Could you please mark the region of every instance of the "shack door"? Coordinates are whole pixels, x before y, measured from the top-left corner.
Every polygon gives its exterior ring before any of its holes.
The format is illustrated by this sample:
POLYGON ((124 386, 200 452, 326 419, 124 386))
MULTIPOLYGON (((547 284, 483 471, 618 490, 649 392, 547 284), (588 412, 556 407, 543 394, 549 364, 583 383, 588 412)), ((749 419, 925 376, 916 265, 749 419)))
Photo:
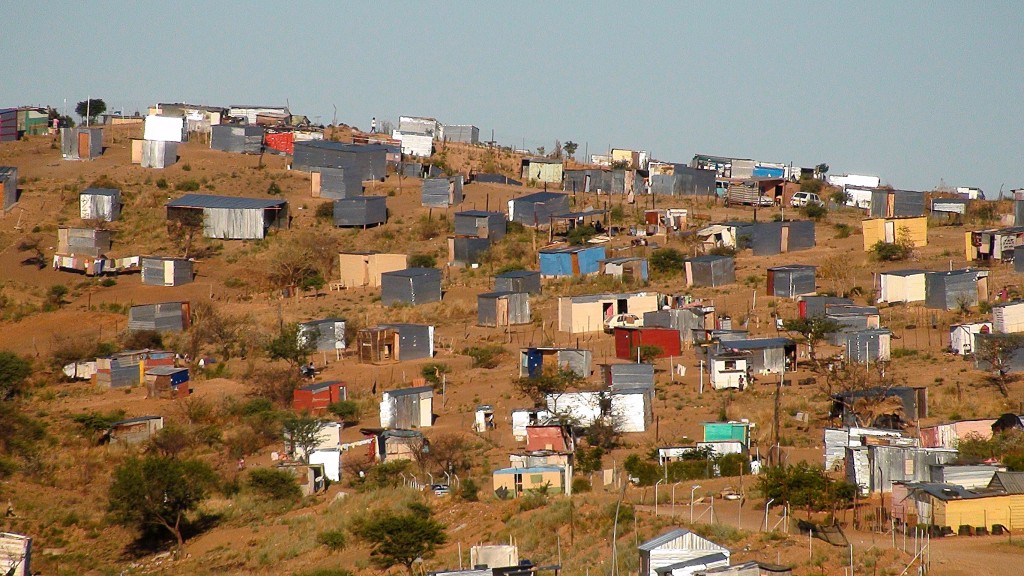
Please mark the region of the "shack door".
POLYGON ((617 302, 617 313, 622 314, 629 312, 628 305, 628 299, 618 299, 617 302))
POLYGON ((587 174, 584 178, 584 192, 587 193, 591 192, 591 175, 587 174))
POLYGON ((685 272, 686 282, 687 286, 693 286, 693 275, 692 262, 688 261, 685 264, 685 272))
POLYGON ((775 295, 775 271, 767 271, 767 295, 775 295))
POLYGON ((571 271, 574 276, 580 275, 579 253, 575 252, 570 255, 571 257, 571 271))
POLYGON ((86 159, 90 158, 90 132, 78 132, 78 155, 80 159, 86 159))
POLYGON ((311 193, 312 197, 317 198, 321 197, 321 176, 320 172, 315 171, 310 173, 311 179, 311 193))
POLYGON ((886 221, 884 224, 884 235, 886 243, 895 243, 896 240, 895 223, 894 221, 886 221))
POLYGON ((532 377, 540 375, 542 369, 543 359, 543 353, 539 350, 534 349, 526 351, 526 368, 528 376, 532 377))
POLYGON ((172 261, 163 261, 164 269, 164 277, 163 281, 165 286, 174 286, 174 269, 175 263, 172 261))
POLYGON ((789 226, 782 226, 780 233, 781 240, 780 245, 780 251, 783 253, 789 252, 788 251, 789 234, 790 230, 789 226))
POLYGON ((509 302, 507 298, 498 298, 495 300, 496 326, 509 326, 509 302))

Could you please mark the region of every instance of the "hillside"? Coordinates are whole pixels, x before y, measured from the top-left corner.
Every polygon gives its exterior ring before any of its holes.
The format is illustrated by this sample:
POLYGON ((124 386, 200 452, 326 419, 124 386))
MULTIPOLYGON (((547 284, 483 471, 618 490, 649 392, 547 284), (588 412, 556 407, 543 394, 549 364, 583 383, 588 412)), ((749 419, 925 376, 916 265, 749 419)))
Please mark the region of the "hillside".
MULTIPOLYGON (((369 250, 433 256, 443 268, 454 211, 469 209, 507 210, 508 200, 532 188, 468 183, 463 205, 445 211, 420 206, 420 180, 394 176, 368 185, 366 194, 388 196, 389 222, 366 230, 338 229, 316 214, 329 201, 311 197, 309 174, 287 170, 287 158, 222 153, 198 143, 183 144, 177 164, 159 171, 130 164, 130 138, 140 136, 141 126, 104 129, 105 154, 90 162, 64 161, 50 136, 0 144, 0 165, 18 166, 22 199, 0 222, 0 347, 31 359, 34 371, 17 411, 45 427, 45 438, 11 459, 20 468, 3 480, 0 496, 9 500, 16 515, 4 519, 3 530, 29 534, 36 540, 33 567, 43 573, 290 574, 321 567, 343 567, 357 574, 377 574, 366 545, 350 535, 344 549, 333 551, 317 543, 319 532, 348 528, 359 513, 424 498, 447 527, 448 543, 423 565, 428 571, 459 566, 471 544, 514 541, 536 564, 562 563, 566 574, 608 573, 616 486, 600 486, 600 474, 589 475, 594 491, 533 502, 498 500, 491 489, 490 471, 507 466, 509 452, 519 448, 510 431, 510 410, 531 405, 515 388, 521 346, 565 346, 591 349, 595 364, 615 362, 614 338, 601 332, 577 336, 557 331, 558 296, 633 289, 606 276, 545 282, 543 295, 531 299, 533 323, 504 330, 476 326, 476 295, 492 290, 495 272, 519 266, 537 270, 536 249, 547 243, 547 232, 513 230, 480 268, 444 268, 444 301, 420 306, 382 306, 378 289, 302 291, 286 295, 279 282, 286 264, 314 260, 329 283, 338 275, 337 252, 369 250), (242 406, 295 374, 283 361, 270 361, 262 351, 281 325, 333 316, 346 319, 350 331, 388 321, 435 324, 437 357, 385 365, 360 364, 350 348, 342 358, 314 354, 321 380, 342 380, 363 411, 358 425, 345 428, 344 441, 362 440, 359 429, 378 426, 377 404, 383 391, 406 386, 430 363, 447 365, 444 394, 435 396, 436 423, 422 432, 436 445, 456 445, 462 482, 472 478, 481 488, 478 503, 395 487, 367 490, 357 477, 370 466, 354 455, 341 484, 300 502, 265 502, 248 490, 236 460, 243 454, 247 470, 269 466, 282 444, 247 420, 242 406), (118 276, 113 283, 52 269, 58 226, 80 226, 78 192, 94 183, 122 190, 122 217, 106 226, 114 232, 112 256, 181 255, 184 247, 168 236, 164 204, 194 188, 202 193, 268 198, 272 183, 290 205, 291 226, 260 241, 195 241, 196 281, 172 288, 142 285, 138 274, 118 276), (96 444, 94 435, 72 419, 76 414, 116 412, 128 417, 157 414, 199 438, 182 451, 209 463, 228 486, 206 501, 180 561, 158 556, 167 543, 146 547, 105 515, 113 470, 135 451, 96 444), (204 314, 204 333, 166 336, 162 346, 181 353, 195 349, 219 363, 193 380, 194 394, 187 400, 147 399, 145 387, 105 391, 88 382, 63 382, 58 361, 85 357, 103 346, 126 346, 127 310, 131 305, 183 300, 204 314), (495 368, 474 367, 466 348, 492 346, 501 351, 495 368), (492 404, 497 428, 480 434, 471 431, 475 407, 492 404), (49 296, 57 284, 69 288, 62 300, 49 296)), ((686 289, 683 274, 654 272, 647 290, 702 298, 755 335, 777 335, 775 317, 796 318, 796 302, 765 295, 765 269, 795 263, 817 265, 819 291, 857 293, 857 303, 868 303, 879 271, 911 267, 937 270, 964 267, 964 226, 932 226, 912 262, 875 262, 863 248, 860 211, 843 207, 816 224, 816 248, 759 258, 744 250, 736 256, 736 284, 720 288, 686 289)), ((976 308, 968 312, 927 310, 919 305, 881 306, 881 323, 893 331, 894 360, 887 369, 892 379, 929 388, 930 411, 922 426, 957 418, 988 417, 1017 409, 1023 385, 1014 383, 1005 399, 969 361, 946 353, 949 324, 987 318, 976 308)), ((754 436, 763 454, 770 448, 776 377, 760 377, 744 392, 699 391, 701 365, 691 347, 680 357, 657 360, 656 426, 647 432, 624 435, 620 446, 604 455, 604 467, 620 471, 627 456, 701 439, 701 422, 745 418, 755 423, 754 436)), ((737 560, 754 559, 795 564, 797 574, 842 573, 847 551, 819 545, 809 559, 804 536, 759 534, 765 510, 749 478, 702 479, 696 496, 710 498, 726 488, 745 491, 743 505, 715 500, 716 523, 695 528, 727 543, 737 560)), ((784 460, 820 462, 829 404, 824 374, 810 371, 802 344, 799 370, 788 375, 781 403, 784 460)), ((994 538, 936 542, 934 574, 972 574, 983 556, 991 574, 1013 574, 1015 547, 994 538)), ((624 496, 636 514, 619 528, 619 554, 631 574, 637 569, 635 543, 675 525, 687 525, 690 512, 680 496, 677 521, 653 510, 654 494, 651 488, 629 487, 624 496)), ((448 145, 435 159, 453 171, 516 172, 520 157, 479 147, 448 145)), ((751 209, 725 207, 711 199, 656 198, 658 208, 687 207, 691 224, 751 219, 751 209)), ((579 193, 573 208, 611 208, 617 225, 641 222, 644 206, 625 204, 623 198, 579 193)), ((902 567, 910 558, 880 545, 857 559, 859 569, 902 567)), ((1005 286, 1020 293, 1012 267, 992 267, 989 301, 1005 286)), ((607 243, 608 254, 650 256, 654 246, 632 246, 628 235, 607 243)), ((695 255, 694 237, 661 238, 653 241, 695 255)), ((849 529, 856 547, 868 551, 876 535, 849 529)), ((439 463, 431 462, 416 475, 441 477, 439 463)), ((824 342, 816 355, 827 358, 840 350, 824 342)), ((770 220, 779 210, 759 209, 758 220, 770 220)), ((660 507, 667 507, 666 485, 661 486, 660 507)), ((599 385, 597 373, 585 385, 599 385)))

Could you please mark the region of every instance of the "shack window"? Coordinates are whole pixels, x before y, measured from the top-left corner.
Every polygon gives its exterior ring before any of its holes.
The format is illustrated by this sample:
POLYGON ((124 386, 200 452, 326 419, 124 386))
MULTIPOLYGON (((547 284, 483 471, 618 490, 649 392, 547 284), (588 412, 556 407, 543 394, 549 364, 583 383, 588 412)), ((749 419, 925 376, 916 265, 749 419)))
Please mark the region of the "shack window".
POLYGON ((531 474, 530 477, 531 484, 536 485, 541 485, 543 482, 543 475, 541 474, 531 474))

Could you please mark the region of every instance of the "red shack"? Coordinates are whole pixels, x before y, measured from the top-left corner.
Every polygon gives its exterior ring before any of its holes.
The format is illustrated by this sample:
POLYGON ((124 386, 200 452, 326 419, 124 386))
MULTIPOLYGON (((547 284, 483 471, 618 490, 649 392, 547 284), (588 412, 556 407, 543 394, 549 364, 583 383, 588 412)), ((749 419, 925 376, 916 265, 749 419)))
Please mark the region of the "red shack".
POLYGON ((313 413, 324 413, 330 404, 347 399, 347 389, 345 383, 338 381, 329 381, 304 386, 296 389, 293 395, 293 408, 300 411, 304 410, 313 413))
POLYGON ((649 327, 643 328, 620 328, 614 330, 616 358, 636 361, 637 355, 637 349, 641 346, 656 346, 662 352, 655 357, 662 358, 681 355, 681 342, 679 329, 649 327))
POLYGON ((294 134, 289 131, 273 131, 269 130, 265 132, 264 141, 266 147, 289 155, 294 155, 294 134))

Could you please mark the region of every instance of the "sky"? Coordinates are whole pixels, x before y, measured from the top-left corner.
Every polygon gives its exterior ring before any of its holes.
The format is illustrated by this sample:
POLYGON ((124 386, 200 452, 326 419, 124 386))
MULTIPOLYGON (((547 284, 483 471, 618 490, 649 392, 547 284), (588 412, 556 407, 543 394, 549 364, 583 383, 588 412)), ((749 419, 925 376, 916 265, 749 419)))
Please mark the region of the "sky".
POLYGON ((433 116, 443 123, 475 125, 503 145, 552 148, 555 140, 577 142, 581 153, 605 153, 611 147, 647 150, 660 161, 687 162, 697 152, 809 166, 827 162, 831 173, 869 174, 897 188, 929 190, 941 185, 981 187, 990 196, 1024 186, 1024 44, 1024 2, 649 2, 334 2, 15 2, 4 7, 8 24, 0 38, 5 82, 0 83, 0 105, 65 105, 93 96, 129 113, 159 102, 290 105, 292 111, 325 124, 334 120, 369 130, 371 116, 396 122, 399 115, 433 116))

